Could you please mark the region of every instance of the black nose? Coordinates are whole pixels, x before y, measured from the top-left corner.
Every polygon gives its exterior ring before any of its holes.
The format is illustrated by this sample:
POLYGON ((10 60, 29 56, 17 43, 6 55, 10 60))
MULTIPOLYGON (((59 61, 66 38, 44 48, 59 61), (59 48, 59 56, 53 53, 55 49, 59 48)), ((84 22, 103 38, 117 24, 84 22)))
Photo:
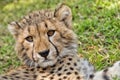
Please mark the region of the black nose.
POLYGON ((46 58, 48 55, 49 54, 49 50, 44 50, 46 51, 39 52, 39 55, 46 58))

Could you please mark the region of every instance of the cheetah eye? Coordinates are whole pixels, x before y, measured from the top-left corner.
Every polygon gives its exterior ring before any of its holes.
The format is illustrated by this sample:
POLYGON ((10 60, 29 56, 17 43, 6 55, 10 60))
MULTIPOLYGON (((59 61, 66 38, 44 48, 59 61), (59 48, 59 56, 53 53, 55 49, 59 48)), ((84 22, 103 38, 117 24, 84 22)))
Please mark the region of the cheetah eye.
POLYGON ((29 36, 25 38, 28 42, 33 42, 33 37, 31 36, 29 36))
POLYGON ((54 35, 55 31, 56 30, 49 30, 47 33, 48 36, 50 36, 54 35))

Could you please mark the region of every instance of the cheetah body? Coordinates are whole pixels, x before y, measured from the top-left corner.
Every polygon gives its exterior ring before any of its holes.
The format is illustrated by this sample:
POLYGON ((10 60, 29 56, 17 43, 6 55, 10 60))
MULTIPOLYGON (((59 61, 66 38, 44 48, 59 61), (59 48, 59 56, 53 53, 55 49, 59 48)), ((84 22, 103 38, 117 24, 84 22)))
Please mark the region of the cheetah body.
POLYGON ((47 67, 48 68, 42 68, 38 67, 34 68, 26 66, 22 66, 19 68, 5 75, 1 76, 0 75, 0 80, 88 80, 85 78, 87 78, 92 74, 94 73, 94 69, 92 65, 86 60, 77 56, 78 55, 72 55, 70 56, 66 56, 59 60, 58 61, 55 65, 47 67))
POLYGON ((14 36, 16 43, 15 49, 17 53, 18 56, 24 65, 24 66, 17 69, 15 69, 3 75, 0 75, 0 80, 112 80, 112 77, 117 76, 120 77, 119 73, 120 71, 120 67, 119 62, 115 63, 118 64, 108 69, 107 71, 103 70, 95 73, 94 71, 94 67, 85 59, 77 55, 77 39, 75 34, 72 29, 72 16, 71 9, 67 6, 63 4, 62 4, 55 9, 55 11, 47 10, 43 10, 35 12, 34 12, 24 17, 24 18, 17 22, 13 22, 9 25, 9 29, 13 36, 14 36), (109 72, 113 70, 116 71, 115 73, 109 72))

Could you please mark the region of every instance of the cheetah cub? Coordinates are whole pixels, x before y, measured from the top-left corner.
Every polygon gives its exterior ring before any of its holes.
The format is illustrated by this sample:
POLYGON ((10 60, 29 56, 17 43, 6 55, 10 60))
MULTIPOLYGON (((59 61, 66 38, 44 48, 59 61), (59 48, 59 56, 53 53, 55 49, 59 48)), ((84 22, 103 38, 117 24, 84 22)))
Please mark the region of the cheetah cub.
POLYGON ((85 59, 77 55, 77 39, 75 34, 72 29, 72 16, 71 9, 67 6, 63 4, 61 4, 54 10, 42 10, 31 13, 24 17, 20 20, 15 22, 12 22, 8 27, 11 33, 14 37, 16 42, 15 51, 16 49, 17 54, 24 66, 20 66, 20 67, 0 76, 0 80, 112 80, 112 77, 116 77, 114 76, 120 77, 120 62, 115 63, 115 65, 109 69, 100 71, 95 73, 94 71, 94 67, 85 59))

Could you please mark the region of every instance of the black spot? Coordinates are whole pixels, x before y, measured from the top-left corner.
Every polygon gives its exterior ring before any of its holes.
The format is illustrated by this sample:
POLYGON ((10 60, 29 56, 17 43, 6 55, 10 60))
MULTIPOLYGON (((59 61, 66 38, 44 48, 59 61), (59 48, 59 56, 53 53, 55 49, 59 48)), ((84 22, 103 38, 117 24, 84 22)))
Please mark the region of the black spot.
POLYGON ((40 71, 40 73, 44 73, 44 71, 40 71))
POLYGON ((67 65, 70 65, 70 63, 67 63, 67 65))
POLYGON ((47 76, 41 76, 45 78, 47 76))
POLYGON ((15 76, 15 78, 21 78, 19 76, 15 76))
POLYGON ((55 72, 54 71, 50 71, 51 74, 55 72))
POLYGON ((21 26, 17 21, 16 23, 19 28, 21 28, 21 26))
POLYGON ((110 77, 106 75, 108 74, 106 74, 108 70, 109 69, 106 69, 102 72, 104 72, 103 79, 106 80, 111 80, 108 78, 110 77))
POLYGON ((21 52, 22 51, 26 48, 22 47, 24 48, 21 48, 21 52))
POLYGON ((67 71, 69 69, 64 69, 64 71, 67 71))
POLYGON ((60 77, 58 80, 62 80, 60 77))
POLYGON ((45 22, 45 26, 47 29, 48 26, 45 22))
POLYGON ((103 79, 106 80, 110 80, 108 76, 107 75, 103 75, 103 79))
POLYGON ((1 78, 7 79, 9 79, 5 76, 4 76, 1 78))
POLYGON ((30 74, 26 71, 22 73, 28 74, 30 74))
POLYGON ((58 76, 61 76, 61 73, 58 73, 58 76))
POLYGON ((73 60, 71 59, 73 58, 69 58, 69 61, 73 60))
POLYGON ((69 75, 72 73, 70 72, 65 73, 68 75, 69 75))
POLYGON ((29 77, 29 75, 24 75, 25 77, 29 77))
POLYGON ((37 17, 40 15, 36 14, 37 17))
POLYGON ((80 76, 78 76, 77 79, 80 79, 80 76))
POLYGON ((33 78, 37 78, 37 75, 33 75, 33 78))
POLYGON ((50 67, 55 67, 57 65, 54 65, 50 67))
POLYGON ((66 79, 67 77, 68 76, 64 76, 63 79, 66 79))
POLYGON ((59 71, 63 68, 61 67, 59 67, 58 70, 59 71))
POLYGON ((77 66, 76 62, 75 64, 74 62, 74 66, 77 66))
POLYGON ((65 61, 60 61, 60 65, 61 64, 65 61))
POLYGON ((74 70, 74 68, 70 67, 70 70, 74 70))
POLYGON ((78 75, 78 72, 75 72, 75 75, 78 75))
POLYGON ((88 77, 91 79, 93 79, 94 75, 92 74, 88 77))
POLYGON ((40 66, 37 66, 37 68, 40 68, 40 66))
POLYGON ((46 70, 48 68, 43 68, 43 70, 46 70))
POLYGON ((24 49, 27 51, 30 49, 28 48, 24 49))
POLYGON ((11 75, 18 75, 18 73, 14 73, 11 75))
POLYGON ((106 70, 102 71, 106 73, 108 70, 109 69, 104 69, 106 70))
POLYGON ((30 14, 28 17, 31 19, 31 18, 30 14))
POLYGON ((34 68, 31 68, 30 71, 34 71, 34 68))
POLYGON ((54 79, 52 75, 50 78, 50 79, 54 79))

